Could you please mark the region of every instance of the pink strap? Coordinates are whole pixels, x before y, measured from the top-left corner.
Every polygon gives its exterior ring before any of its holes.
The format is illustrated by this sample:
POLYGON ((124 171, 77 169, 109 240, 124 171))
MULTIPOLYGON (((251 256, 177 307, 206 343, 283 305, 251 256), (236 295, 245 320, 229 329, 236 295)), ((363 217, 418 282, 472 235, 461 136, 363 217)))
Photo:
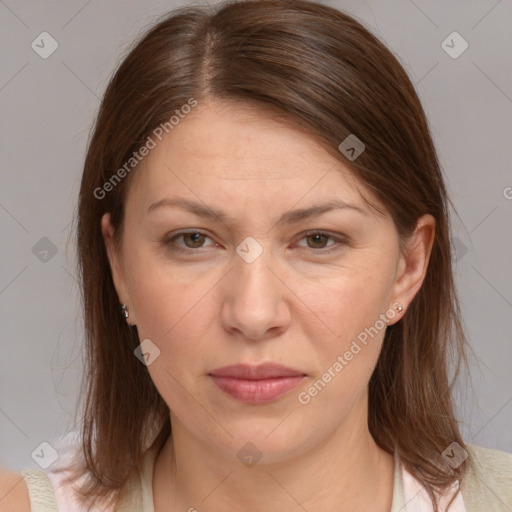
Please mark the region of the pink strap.
MULTIPOLYGON (((432 502, 426 490, 418 480, 402 466, 402 473, 405 508, 406 512, 433 512, 432 502)), ((439 505, 440 512, 467 512, 460 490, 449 509, 446 508, 453 494, 454 490, 458 488, 458 481, 453 486, 448 489, 444 495, 440 498, 439 505)))
MULTIPOLYGON (((86 512, 89 504, 87 500, 82 506, 78 500, 75 488, 85 479, 83 477, 77 481, 72 480, 69 468, 79 451, 77 432, 73 431, 55 440, 51 445, 58 451, 58 459, 50 466, 46 472, 49 479, 53 487, 58 510, 64 510, 67 512, 86 512)), ((90 512, 112 512, 112 508, 100 508, 95 505, 90 510, 90 512)))

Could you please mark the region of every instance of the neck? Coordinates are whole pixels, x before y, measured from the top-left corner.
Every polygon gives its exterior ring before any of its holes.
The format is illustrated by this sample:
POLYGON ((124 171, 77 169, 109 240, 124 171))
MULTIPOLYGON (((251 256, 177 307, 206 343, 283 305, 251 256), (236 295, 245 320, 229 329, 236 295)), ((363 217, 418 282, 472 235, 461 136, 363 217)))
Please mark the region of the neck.
POLYGON ((328 437, 304 450, 298 455, 277 462, 264 464, 258 463, 251 467, 244 466, 239 460, 227 457, 195 436, 172 414, 172 434, 158 456, 155 464, 153 484, 155 512, 164 512, 170 510, 206 510, 213 512, 228 510, 245 510, 253 512, 267 512, 271 503, 271 509, 289 511, 293 510, 351 512, 371 510, 375 512, 389 512, 392 503, 394 462, 392 455, 379 448, 368 431, 364 403, 359 411, 353 411, 354 421, 342 425, 328 437))

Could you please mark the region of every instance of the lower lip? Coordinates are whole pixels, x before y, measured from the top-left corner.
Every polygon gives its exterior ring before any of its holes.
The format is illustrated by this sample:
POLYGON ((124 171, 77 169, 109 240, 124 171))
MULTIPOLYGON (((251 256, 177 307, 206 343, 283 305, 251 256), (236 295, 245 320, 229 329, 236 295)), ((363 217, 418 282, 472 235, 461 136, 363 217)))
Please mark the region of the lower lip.
POLYGON ((258 404, 272 401, 296 387, 303 379, 305 375, 272 378, 259 380, 252 380, 215 376, 211 375, 212 379, 220 389, 233 398, 239 401, 250 404, 258 404))

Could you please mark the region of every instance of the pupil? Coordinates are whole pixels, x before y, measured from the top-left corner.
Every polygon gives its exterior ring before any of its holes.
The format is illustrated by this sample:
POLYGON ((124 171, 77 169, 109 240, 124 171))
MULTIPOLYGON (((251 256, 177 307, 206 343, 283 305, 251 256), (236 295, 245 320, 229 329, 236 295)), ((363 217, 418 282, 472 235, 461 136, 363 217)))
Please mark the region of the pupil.
MULTIPOLYGON (((199 240, 202 235, 199 233, 189 233, 188 235, 191 240, 191 244, 197 244, 199 240)), ((194 246, 195 248, 195 245, 194 246)))
POLYGON ((316 235, 312 235, 313 239, 314 239, 314 243, 321 243, 321 239, 322 239, 324 235, 318 234, 316 235))

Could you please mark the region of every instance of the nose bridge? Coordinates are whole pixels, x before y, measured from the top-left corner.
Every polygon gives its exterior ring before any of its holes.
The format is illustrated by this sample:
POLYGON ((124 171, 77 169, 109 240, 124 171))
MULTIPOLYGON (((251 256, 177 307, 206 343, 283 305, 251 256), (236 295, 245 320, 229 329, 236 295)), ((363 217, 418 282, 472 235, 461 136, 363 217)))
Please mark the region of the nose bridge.
POLYGON ((237 255, 232 272, 229 297, 224 306, 224 319, 227 327, 234 327, 243 332, 246 337, 255 338, 263 336, 266 331, 273 327, 280 326, 285 321, 285 317, 281 317, 283 310, 280 306, 282 290, 282 284, 272 270, 274 266, 271 247, 258 241, 252 237, 246 237, 236 248, 237 255))
POLYGON ((236 261, 234 270, 236 275, 235 279, 241 285, 237 287, 237 296, 244 295, 246 291, 253 300, 257 300, 265 291, 271 295, 275 292, 271 290, 273 286, 269 277, 273 277, 272 272, 267 268, 272 266, 272 250, 267 243, 264 248, 264 241, 260 242, 251 236, 248 236, 237 246, 236 251, 238 258, 236 261))

